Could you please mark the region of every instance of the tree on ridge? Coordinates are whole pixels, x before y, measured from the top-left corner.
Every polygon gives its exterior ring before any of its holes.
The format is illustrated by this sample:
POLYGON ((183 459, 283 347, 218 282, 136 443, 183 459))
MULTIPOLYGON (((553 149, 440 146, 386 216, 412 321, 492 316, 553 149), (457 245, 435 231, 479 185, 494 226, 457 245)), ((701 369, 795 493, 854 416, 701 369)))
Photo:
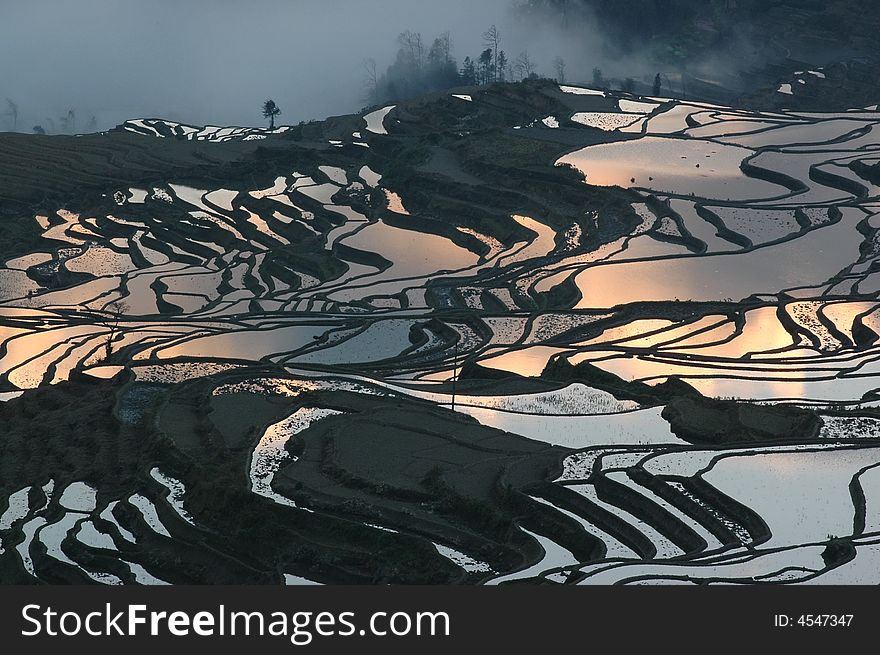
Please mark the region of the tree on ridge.
POLYGON ((275 130, 275 117, 281 113, 280 109, 272 99, 267 99, 263 104, 262 111, 263 118, 268 118, 270 121, 270 130, 275 130))

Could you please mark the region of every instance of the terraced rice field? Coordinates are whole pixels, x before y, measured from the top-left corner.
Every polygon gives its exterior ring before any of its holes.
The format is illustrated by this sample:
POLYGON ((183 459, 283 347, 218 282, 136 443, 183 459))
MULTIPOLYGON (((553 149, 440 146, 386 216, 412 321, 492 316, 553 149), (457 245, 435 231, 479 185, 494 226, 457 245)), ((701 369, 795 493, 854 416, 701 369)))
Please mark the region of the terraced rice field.
POLYGON ((880 391, 880 237, 880 114, 759 113, 662 99, 640 99, 572 87, 545 86, 526 99, 461 93, 430 106, 387 106, 289 142, 291 129, 199 128, 157 120, 132 120, 102 138, 194 144, 202 149, 268 146, 277 154, 249 150, 241 157, 270 157, 259 175, 196 176, 170 170, 118 188, 111 181, 96 200, 53 204, 21 217, 37 233, 36 246, 4 261, 0 273, 0 401, 11 413, 32 395, 62 385, 105 385, 120 431, 156 429, 162 438, 128 477, 104 488, 102 478, 19 466, 0 482, 0 577, 10 580, 156 584, 196 581, 320 582, 402 580, 406 574, 365 557, 380 542, 389 558, 419 555, 442 581, 580 583, 874 583, 878 581, 880 391), (669 423, 669 380, 683 382, 707 398, 808 409, 822 427, 752 444, 699 442, 669 423), (454 163, 406 180, 388 153, 434 133, 454 163), (246 522, 239 533, 221 533, 223 502, 261 512, 279 531, 249 553, 246 522), (233 477, 224 496, 197 490, 202 460, 233 477), (481 130, 458 128, 489 114, 505 124, 502 148, 481 130), (556 151, 551 163, 518 162, 524 150, 556 151), (353 532, 343 540, 319 525, 332 516, 353 532), (515 537, 498 538, 503 520, 511 520, 515 537), (565 192, 541 191, 540 174, 565 192), (398 454, 407 433, 420 436, 398 454), (511 457, 502 467, 487 452, 511 457), (436 127, 431 111, 449 120, 436 127))

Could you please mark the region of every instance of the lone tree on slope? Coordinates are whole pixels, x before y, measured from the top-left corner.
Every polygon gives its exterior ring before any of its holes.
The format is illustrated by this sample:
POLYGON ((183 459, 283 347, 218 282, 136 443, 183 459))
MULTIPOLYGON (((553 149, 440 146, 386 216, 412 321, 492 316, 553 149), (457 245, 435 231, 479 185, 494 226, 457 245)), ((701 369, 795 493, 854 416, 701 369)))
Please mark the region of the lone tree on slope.
POLYGON ((270 119, 270 130, 275 129, 275 117, 281 113, 281 111, 276 104, 274 100, 268 99, 263 103, 262 112, 264 118, 270 119))
POLYGON ((501 33, 494 24, 483 34, 484 45, 491 51, 492 58, 490 71, 491 75, 489 82, 493 83, 498 82, 499 71, 498 58, 501 39, 501 33))
POLYGON ((104 326, 109 329, 104 346, 105 346, 105 360, 109 362, 113 353, 113 344, 119 331, 119 325, 122 319, 130 310, 130 306, 125 302, 121 300, 115 300, 107 305, 105 310, 108 315, 102 322, 104 326))

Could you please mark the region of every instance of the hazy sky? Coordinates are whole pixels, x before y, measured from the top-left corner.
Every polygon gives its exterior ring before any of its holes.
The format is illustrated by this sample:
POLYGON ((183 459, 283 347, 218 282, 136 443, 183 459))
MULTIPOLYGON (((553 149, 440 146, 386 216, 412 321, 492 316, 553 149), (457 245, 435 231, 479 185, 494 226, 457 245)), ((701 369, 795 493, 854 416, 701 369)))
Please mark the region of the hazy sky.
POLYGON ((429 42, 439 32, 451 30, 459 59, 479 51, 481 34, 490 23, 498 23, 504 34, 519 41, 510 50, 524 49, 535 33, 512 24, 507 0, 0 0, 0 114, 6 110, 5 97, 13 98, 20 108, 20 130, 75 109, 80 128, 93 113, 103 128, 137 116, 162 116, 193 123, 260 124, 259 104, 271 95, 283 110, 282 123, 352 112, 362 107, 362 60, 373 56, 383 69, 394 57, 396 36, 405 29, 421 31, 429 42))

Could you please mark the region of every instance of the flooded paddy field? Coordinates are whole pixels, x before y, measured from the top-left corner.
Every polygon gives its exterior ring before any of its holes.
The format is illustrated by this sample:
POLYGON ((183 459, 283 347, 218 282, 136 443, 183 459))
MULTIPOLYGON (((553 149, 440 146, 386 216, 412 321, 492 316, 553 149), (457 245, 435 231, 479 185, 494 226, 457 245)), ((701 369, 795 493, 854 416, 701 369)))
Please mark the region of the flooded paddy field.
POLYGON ((32 140, 0 136, 2 230, 17 237, 0 265, 0 581, 127 584, 233 583, 839 583, 876 583, 880 536, 880 114, 869 111, 835 114, 764 113, 534 82, 369 109, 362 114, 277 130, 188 126, 161 120, 133 120, 105 134, 32 140))

